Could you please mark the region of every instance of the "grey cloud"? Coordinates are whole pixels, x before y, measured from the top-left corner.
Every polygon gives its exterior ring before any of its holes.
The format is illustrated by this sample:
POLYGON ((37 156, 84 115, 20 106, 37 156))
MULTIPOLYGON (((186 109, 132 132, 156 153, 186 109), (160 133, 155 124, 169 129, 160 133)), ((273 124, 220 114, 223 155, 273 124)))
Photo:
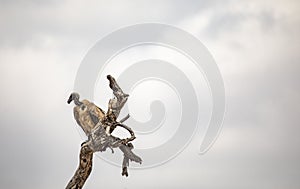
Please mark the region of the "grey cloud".
MULTIPOLYGON (((66 40, 70 43, 71 41, 92 40, 97 40, 99 36, 103 35, 122 26, 134 23, 147 22, 175 22, 184 18, 208 7, 214 3, 203 1, 192 1, 188 2, 182 1, 166 1, 159 3, 154 1, 150 9, 147 1, 134 1, 120 2, 116 1, 102 2, 91 0, 86 2, 78 1, 69 2, 53 1, 43 3, 39 1, 9 1, 2 3, 0 23, 3 26, 0 35, 1 45, 20 47, 28 45, 38 45, 35 43, 41 43, 44 38, 50 37, 59 42, 66 40), (174 4, 177 6, 172 6, 174 4)), ((224 3, 224 1, 213 1, 216 3, 224 3)))
POLYGON ((125 179, 120 176, 119 169, 95 157, 94 169, 86 184, 86 188, 96 188, 100 187, 115 188, 201 188, 299 188, 299 123, 299 52, 299 16, 297 10, 298 2, 292 1, 253 2, 254 12, 244 12, 227 8, 240 5, 245 6, 243 1, 202 1, 128 2, 114 2, 107 3, 91 1, 86 2, 36 1, 1 1, 0 15, 0 79, 1 90, 0 99, 1 127, 0 140, 2 147, 0 162, 0 188, 61 188, 65 186, 77 167, 79 146, 83 140, 78 133, 72 115, 72 107, 66 105, 66 99, 72 90, 77 68, 87 49, 94 44, 97 39, 119 27, 140 22, 160 22, 176 25, 205 11, 211 11, 213 16, 208 18, 210 23, 196 36, 202 40, 206 41, 216 59, 221 60, 223 52, 228 52, 227 56, 234 58, 217 62, 224 77, 227 94, 227 113, 221 135, 211 150, 203 156, 196 155, 199 147, 198 132, 194 137, 190 145, 175 159, 159 167, 142 170, 130 170, 130 177, 125 179), (243 24, 251 24, 253 20, 257 22, 249 31, 240 30, 243 24), (234 48, 227 43, 226 39, 234 41, 243 48, 234 48))

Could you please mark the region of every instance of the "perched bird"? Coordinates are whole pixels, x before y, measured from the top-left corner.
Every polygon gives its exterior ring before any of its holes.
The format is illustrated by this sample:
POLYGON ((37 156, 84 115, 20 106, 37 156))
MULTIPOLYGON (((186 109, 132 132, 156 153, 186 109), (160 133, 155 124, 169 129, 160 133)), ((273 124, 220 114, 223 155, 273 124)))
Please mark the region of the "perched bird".
POLYGON ((100 108, 93 103, 85 99, 85 100, 80 101, 79 99, 80 97, 78 93, 72 93, 69 98, 67 102, 69 105, 73 100, 76 106, 73 109, 74 117, 79 126, 80 126, 88 137, 91 133, 91 130, 95 127, 97 123, 105 118, 105 112, 100 108))
MULTIPOLYGON (((78 124, 83 130, 88 137, 88 140, 82 143, 82 149, 88 148, 90 151, 85 151, 81 152, 80 157, 80 166, 71 180, 67 188, 74 188, 71 186, 77 186, 77 182, 76 178, 81 178, 82 173, 87 173, 84 177, 85 181, 90 173, 90 171, 86 171, 86 167, 82 165, 86 165, 86 159, 83 158, 86 153, 92 152, 92 153, 100 151, 100 152, 104 151, 109 147, 113 153, 113 148, 119 148, 123 152, 122 175, 124 176, 128 176, 127 168, 129 165, 129 160, 139 163, 142 163, 142 159, 138 156, 132 152, 133 146, 131 142, 136 138, 134 133, 132 129, 124 124, 122 123, 130 117, 129 114, 118 122, 117 119, 119 115, 121 110, 126 102, 129 96, 128 94, 124 93, 117 83, 115 79, 110 74, 106 77, 109 81, 109 87, 112 89, 114 96, 113 98, 109 100, 108 109, 106 113, 100 108, 93 103, 87 100, 79 100, 80 97, 78 93, 73 92, 70 96, 67 102, 69 105, 73 100, 75 105, 73 111, 75 119, 78 124), (129 138, 121 139, 112 135, 113 130, 117 127, 121 127, 125 129, 130 133, 131 137, 129 138)), ((88 156, 92 160, 92 156, 88 156)), ((90 167, 91 169, 91 162, 90 167)))

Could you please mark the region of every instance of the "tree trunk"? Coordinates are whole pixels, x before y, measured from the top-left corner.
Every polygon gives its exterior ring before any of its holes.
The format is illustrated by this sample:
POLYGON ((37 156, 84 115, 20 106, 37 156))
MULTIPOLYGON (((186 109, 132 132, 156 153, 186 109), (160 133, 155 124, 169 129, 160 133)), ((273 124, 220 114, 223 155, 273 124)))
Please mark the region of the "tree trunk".
MULTIPOLYGON (((132 152, 133 146, 130 142, 135 139, 135 135, 131 128, 121 123, 129 118, 129 115, 122 119, 118 123, 117 119, 120 113, 120 112, 127 100, 129 95, 124 93, 115 80, 112 76, 108 75, 107 78, 109 81, 109 85, 112 90, 115 97, 109 100, 108 110, 104 118, 94 110, 101 109, 95 106, 92 102, 88 104, 93 106, 89 110, 89 118, 93 121, 95 125, 90 131, 86 133, 88 137, 88 140, 82 144, 80 152, 79 166, 74 175, 66 187, 66 189, 81 189, 89 176, 91 172, 92 168, 93 153, 98 151, 102 152, 109 148, 113 151, 113 148, 119 148, 123 152, 124 156, 122 167, 122 176, 128 176, 127 168, 129 165, 129 160, 139 163, 142 163, 142 159, 136 155, 132 152), (111 135, 112 131, 118 126, 125 128, 131 134, 131 138, 122 139, 115 137, 111 135)), ((79 114, 75 118, 79 125, 85 128, 89 128, 88 121, 80 122, 80 120, 90 120, 88 119, 82 119, 79 114)))
POLYGON ((80 153, 79 166, 74 175, 66 187, 66 189, 81 189, 91 172, 92 168, 93 152, 89 146, 85 143, 84 143, 81 148, 80 153))

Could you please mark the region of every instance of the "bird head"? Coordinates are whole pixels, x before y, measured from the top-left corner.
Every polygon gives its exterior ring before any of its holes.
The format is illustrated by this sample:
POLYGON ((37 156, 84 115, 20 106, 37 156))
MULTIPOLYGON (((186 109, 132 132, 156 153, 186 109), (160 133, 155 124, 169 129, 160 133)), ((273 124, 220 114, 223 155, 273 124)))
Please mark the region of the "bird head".
POLYGON ((73 94, 72 92, 67 102, 69 105, 73 100, 77 102, 79 101, 79 97, 80 97, 78 93, 73 92, 73 94))

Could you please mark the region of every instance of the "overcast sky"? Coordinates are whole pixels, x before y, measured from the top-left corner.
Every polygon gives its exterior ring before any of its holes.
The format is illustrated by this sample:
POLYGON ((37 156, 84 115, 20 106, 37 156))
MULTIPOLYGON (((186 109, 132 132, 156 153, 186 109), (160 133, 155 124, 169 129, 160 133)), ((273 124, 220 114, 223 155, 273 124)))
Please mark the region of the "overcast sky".
POLYGON ((299 121, 300 107, 299 62, 300 36, 300 3, 296 0, 283 0, 245 1, 241 0, 189 1, 92 1, 44 1, 0 0, 0 84, 2 89, 0 96, 1 125, 0 140, 1 144, 0 171, 0 188, 45 189, 64 188, 78 166, 78 154, 82 140, 72 115, 72 107, 67 105, 66 101, 73 88, 75 77, 81 61, 89 49, 100 39, 116 29, 137 23, 154 22, 169 24, 183 29, 197 37, 209 50, 215 59, 223 77, 226 93, 227 109, 222 131, 214 146, 204 155, 198 156, 199 142, 195 137, 191 143, 179 156, 165 164, 151 169, 131 170, 129 179, 121 177, 120 168, 111 165, 98 158, 94 158, 94 168, 84 188, 120 188, 124 189, 147 188, 158 188, 253 189, 298 189, 300 185, 300 132, 299 121))

